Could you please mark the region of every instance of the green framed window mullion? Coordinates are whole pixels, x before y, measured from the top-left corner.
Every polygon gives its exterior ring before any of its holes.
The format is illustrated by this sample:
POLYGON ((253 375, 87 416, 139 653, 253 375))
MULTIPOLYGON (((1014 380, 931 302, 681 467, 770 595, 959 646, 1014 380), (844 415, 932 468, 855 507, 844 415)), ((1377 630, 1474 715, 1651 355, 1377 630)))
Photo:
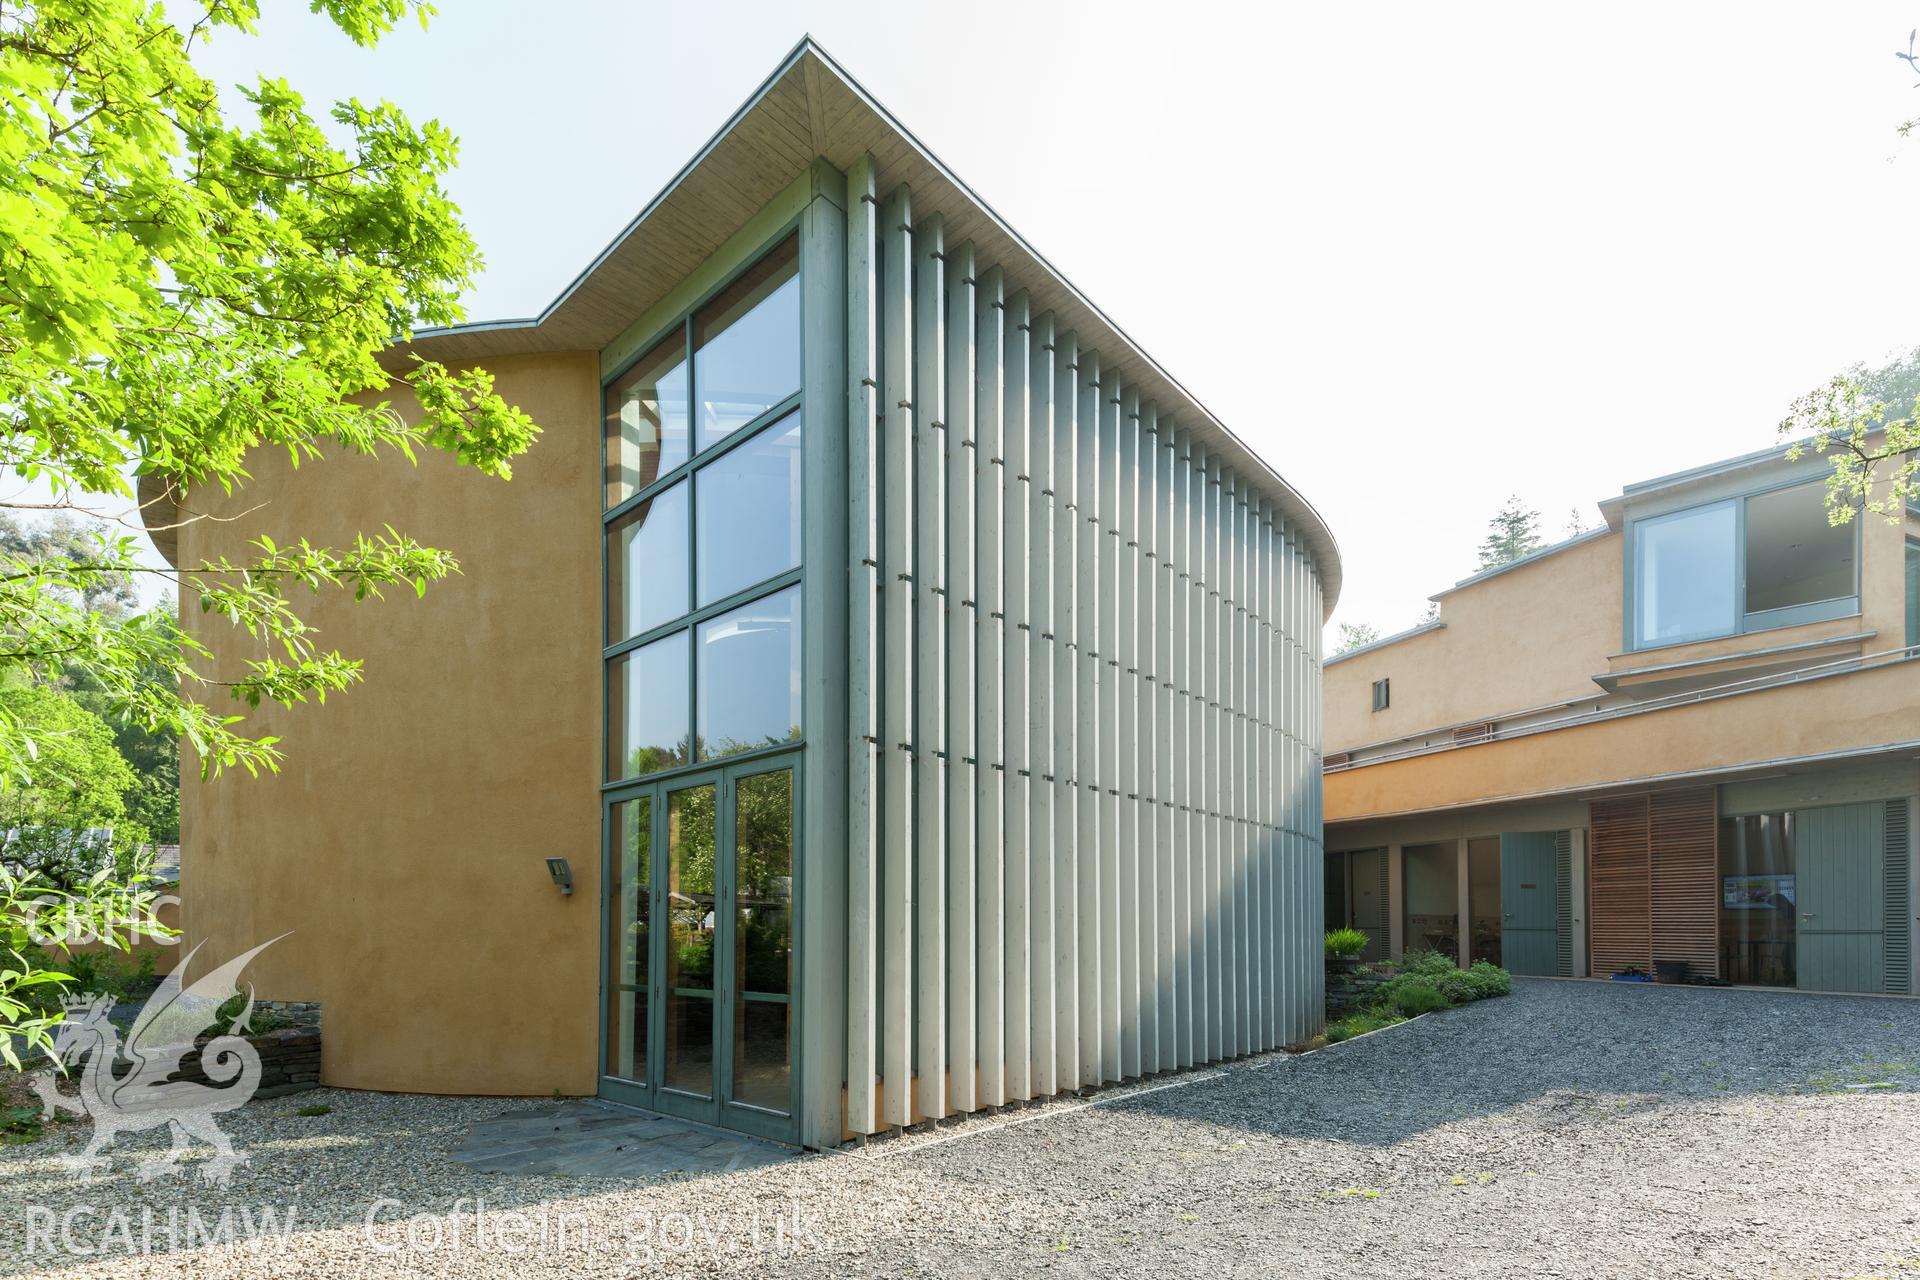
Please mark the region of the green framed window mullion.
MULTIPOLYGON (((666 846, 667 824, 665 787, 656 785, 646 790, 650 800, 648 817, 650 829, 649 864, 650 927, 648 940, 650 989, 665 972, 666 954, 671 928, 666 926, 666 846)), ((647 1026, 648 1048, 647 1084, 650 1097, 657 1097, 664 1078, 666 1000, 654 998, 649 990, 647 1026)))
POLYGON ((734 993, 737 985, 736 958, 738 856, 734 770, 723 770, 717 780, 715 874, 715 944, 719 951, 714 966, 715 994, 713 1050, 715 1098, 724 1104, 734 1095, 733 1064, 735 1053, 734 993))
MULTIPOLYGON (((777 771, 781 766, 777 762, 789 755, 797 756, 805 749, 806 741, 802 739, 771 744, 751 752, 722 758, 726 765, 740 764, 757 765, 776 762, 775 767, 766 771, 777 771)), ((707 760, 693 762, 644 776, 643 789, 658 785, 672 784, 675 788, 687 785, 688 779, 699 775, 711 773, 722 761, 707 760)), ((636 779, 628 778, 601 784, 602 793, 616 793, 635 786, 636 779)))
POLYGON ((801 583, 803 569, 796 566, 772 577, 750 585, 714 602, 603 649, 603 660, 610 661, 644 645, 705 622, 714 617, 801 583))
MULTIPOLYGON (((633 509, 756 437, 767 428, 800 409, 804 392, 796 391, 728 435, 697 452, 690 451, 689 458, 658 476, 646 486, 603 512, 603 523, 612 524, 633 509)), ((606 436, 602 432, 602 463, 604 471, 606 455, 606 436)), ((689 374, 690 400, 694 398, 692 378, 689 374)))

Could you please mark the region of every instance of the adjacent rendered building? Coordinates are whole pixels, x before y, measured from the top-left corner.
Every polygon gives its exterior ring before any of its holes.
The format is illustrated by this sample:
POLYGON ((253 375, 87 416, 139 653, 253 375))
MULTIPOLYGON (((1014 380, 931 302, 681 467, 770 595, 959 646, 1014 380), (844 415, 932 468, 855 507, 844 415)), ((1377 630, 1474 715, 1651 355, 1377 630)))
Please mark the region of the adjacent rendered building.
POLYGON ((1825 510, 1826 459, 1789 460, 1783 447, 1639 483, 1601 504, 1606 526, 1440 592, 1438 620, 1327 662, 1327 921, 1367 929, 1379 956, 1421 948, 1498 961, 1520 974, 1609 977, 1627 970, 1810 990, 1910 994, 1915 990, 1914 816, 1920 780, 1920 512, 1893 523, 1871 512, 1834 527, 1825 510))
MULTIPOLYGON (((168 549, 182 565, 230 553, 261 534, 333 542, 387 522, 460 556, 465 572, 419 600, 311 606, 325 642, 366 660, 365 686, 324 706, 258 715, 290 748, 284 775, 184 786, 185 932, 225 955, 290 930, 255 966, 261 996, 323 1003, 327 1084, 408 1091, 593 1094, 806 1145, 1231 1057, 1309 1038, 1322 1024, 1319 634, 1340 586, 1336 545, 1314 510, 812 45, 805 41, 655 200, 540 317, 419 334, 390 354, 485 366, 545 431, 508 484, 461 472, 447 460, 337 459, 298 472, 267 454, 232 499, 195 494, 228 521, 188 523, 168 549)), ((187 623, 222 648, 219 625, 194 615, 187 623)))

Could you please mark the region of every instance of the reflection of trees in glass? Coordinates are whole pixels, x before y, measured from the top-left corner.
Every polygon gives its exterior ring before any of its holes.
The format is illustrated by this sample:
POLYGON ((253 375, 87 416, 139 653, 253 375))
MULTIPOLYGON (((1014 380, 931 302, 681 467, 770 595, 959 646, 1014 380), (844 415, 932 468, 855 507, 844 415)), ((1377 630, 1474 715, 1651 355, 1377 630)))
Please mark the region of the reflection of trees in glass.
MULTIPOLYGON (((796 743, 802 739, 802 727, 796 724, 790 726, 784 736, 769 735, 758 741, 724 738, 711 744, 704 738, 693 738, 691 750, 701 760, 717 760, 749 752, 796 743)), ((683 766, 694 760, 687 738, 671 746, 650 745, 635 748, 629 756, 625 777, 637 777, 683 766)))
POLYGON ((670 746, 646 745, 634 748, 629 756, 626 777, 640 776, 682 766, 690 762, 689 740, 683 737, 679 742, 670 746))
POLYGON ((768 735, 758 740, 745 740, 733 738, 721 738, 710 744, 704 737, 696 738, 696 749, 701 760, 714 760, 763 749, 791 744, 801 739, 802 731, 798 724, 790 725, 784 736, 768 735))
POLYGON ((645 798, 619 805, 622 816, 621 859, 622 874, 628 878, 622 886, 622 912, 630 912, 632 917, 621 922, 622 974, 632 974, 626 981, 643 984, 648 976, 651 855, 651 801, 645 798))
POLYGON ((786 992, 789 987, 791 937, 792 805, 793 774, 791 769, 741 778, 737 786, 735 827, 738 981, 744 991, 786 992))
POLYGON ((714 971, 714 899, 716 832, 716 788, 710 784, 668 793, 668 847, 670 864, 667 881, 670 959, 670 986, 712 988, 714 971))
MULTIPOLYGON (((793 772, 784 769, 740 778, 734 789, 736 905, 739 909, 736 954, 739 982, 744 990, 781 993, 789 988, 793 809, 793 772)), ((712 988, 716 913, 717 794, 711 783, 669 792, 669 869, 666 910, 669 933, 669 986, 712 988)), ((630 816, 623 846, 646 858, 648 834, 634 829, 630 816)), ((645 920, 641 920, 636 943, 644 947, 645 920)))

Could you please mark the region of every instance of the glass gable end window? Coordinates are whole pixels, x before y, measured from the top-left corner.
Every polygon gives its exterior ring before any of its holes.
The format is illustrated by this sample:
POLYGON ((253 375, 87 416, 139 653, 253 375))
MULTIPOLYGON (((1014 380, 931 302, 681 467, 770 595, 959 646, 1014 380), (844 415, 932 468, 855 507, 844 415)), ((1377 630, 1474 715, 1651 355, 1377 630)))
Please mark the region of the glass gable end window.
POLYGON ((803 423, 799 407, 801 348, 797 239, 791 235, 691 313, 605 388, 606 781, 616 783, 720 758, 796 745, 800 739, 799 617, 803 423))
POLYGON ((715 759, 799 739, 800 731, 799 589, 791 588, 712 618, 699 627, 698 747, 701 759, 715 759))
POLYGON ((637 776, 689 763, 691 740, 688 696, 689 672, 689 635, 683 630, 621 654, 608 664, 607 776, 610 780, 637 776))
POLYGON ((678 333, 657 345, 605 390, 605 506, 616 506, 684 463, 688 456, 689 379, 684 334, 678 333))
POLYGON ((648 631, 688 612, 688 486, 683 480, 634 506, 608 527, 606 552, 608 643, 616 643, 648 631))
POLYGON ((1838 617, 1858 611, 1858 540, 1854 525, 1833 526, 1828 519, 1824 483, 1815 482, 1776 489, 1638 521, 1632 527, 1630 562, 1631 643, 1634 648, 1654 647, 1838 617))
POLYGON ((707 605, 798 565, 800 540, 801 425, 797 412, 760 432, 698 471, 699 540, 699 604, 707 605))
POLYGON ((742 276, 694 316, 693 330, 696 396, 700 447, 707 447, 756 419, 799 389, 801 355, 796 241, 789 240, 742 276))

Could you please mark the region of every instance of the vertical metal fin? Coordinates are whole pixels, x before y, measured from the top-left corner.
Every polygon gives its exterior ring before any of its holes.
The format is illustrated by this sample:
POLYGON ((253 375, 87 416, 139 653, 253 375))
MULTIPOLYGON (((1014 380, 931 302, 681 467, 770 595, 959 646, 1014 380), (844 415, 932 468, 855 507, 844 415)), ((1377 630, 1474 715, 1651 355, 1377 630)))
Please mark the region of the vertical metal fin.
POLYGON ((880 731, 881 815, 880 933, 881 957, 880 1033, 883 1085, 880 1122, 900 1127, 912 1123, 914 967, 914 704, 915 623, 913 591, 914 561, 914 421, 911 206, 904 185, 887 198, 880 219, 880 389, 881 541, 880 570, 882 675, 880 731))
POLYGON ((847 243, 849 512, 849 721, 848 754, 849 798, 847 1097, 847 1128, 858 1134, 875 1132, 874 1085, 877 1072, 878 800, 878 515, 878 262, 873 158, 862 155, 851 168, 848 179, 847 243))

